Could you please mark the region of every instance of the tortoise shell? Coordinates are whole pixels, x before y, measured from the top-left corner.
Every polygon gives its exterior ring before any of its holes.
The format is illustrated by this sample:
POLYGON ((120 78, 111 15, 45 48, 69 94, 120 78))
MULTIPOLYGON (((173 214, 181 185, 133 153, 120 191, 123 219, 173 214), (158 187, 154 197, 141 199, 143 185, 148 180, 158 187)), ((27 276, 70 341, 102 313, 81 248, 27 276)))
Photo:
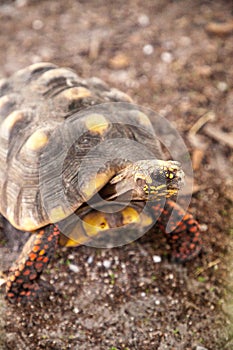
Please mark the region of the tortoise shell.
POLYGON ((96 192, 105 185, 118 170, 118 159, 132 157, 136 160, 140 159, 161 158, 161 150, 148 117, 142 112, 134 107, 129 96, 116 89, 112 89, 99 79, 95 78, 84 80, 71 70, 48 63, 38 63, 19 71, 11 77, 0 82, 0 211, 12 225, 21 230, 28 231, 35 230, 49 223, 58 221, 67 217, 91 197, 96 192), (110 164, 103 166, 103 160, 112 159, 113 154, 116 160, 110 164), (133 141, 128 145, 127 140, 135 141, 135 150, 133 141), (120 138, 121 142, 112 142, 120 138), (118 102, 109 104, 105 102, 118 102))

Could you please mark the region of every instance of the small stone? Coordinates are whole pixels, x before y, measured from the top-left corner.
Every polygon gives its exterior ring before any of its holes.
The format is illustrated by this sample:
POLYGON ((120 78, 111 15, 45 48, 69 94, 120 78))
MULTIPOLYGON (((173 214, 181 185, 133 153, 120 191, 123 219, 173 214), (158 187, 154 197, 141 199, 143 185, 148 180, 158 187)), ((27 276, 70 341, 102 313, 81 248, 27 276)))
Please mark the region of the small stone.
POLYGON ((145 14, 141 14, 138 18, 138 23, 143 27, 145 27, 149 25, 150 23, 150 21, 149 17, 145 14))
POLYGON ((156 305, 160 305, 160 301, 157 299, 156 298, 155 303, 156 305))
POLYGON ((94 259, 93 260, 93 256, 89 256, 87 260, 87 262, 89 265, 92 264, 94 259))
POLYGON ((226 82, 222 81, 220 81, 219 83, 218 81, 217 87, 219 91, 224 92, 228 90, 228 86, 226 82))
POLYGON ((76 307, 73 309, 73 312, 76 314, 78 314, 80 310, 76 307))
POLYGON ((154 49, 152 45, 148 44, 144 46, 143 49, 143 53, 146 55, 151 55, 154 51, 154 49))
POLYGON ((144 293, 143 291, 141 294, 142 297, 145 297, 146 295, 145 291, 144 293))
POLYGON ((162 260, 160 256, 156 255, 154 255, 153 258, 153 262, 156 263, 160 263, 162 260))
POLYGON ((168 277, 171 281, 174 277, 174 276, 172 273, 168 275, 168 277))
POLYGON ((171 63, 173 60, 173 55, 169 52, 163 52, 161 55, 161 60, 165 63, 171 63))
POLYGON ((70 254, 68 256, 68 260, 74 260, 75 259, 74 255, 70 254))
POLYGON ((35 30, 39 30, 43 28, 44 24, 41 20, 37 19, 38 20, 34 20, 32 24, 32 28, 35 30))
POLYGON ((196 350, 208 350, 208 349, 202 346, 198 346, 197 345, 196 350))
POLYGON ((69 264, 69 268, 72 272, 77 273, 79 272, 79 267, 78 266, 73 264, 69 264))
POLYGON ((103 266, 107 269, 109 269, 111 265, 111 261, 109 260, 104 260, 103 262, 103 266))
POLYGON ((208 225, 204 224, 200 224, 200 228, 201 232, 206 232, 208 229, 208 225))

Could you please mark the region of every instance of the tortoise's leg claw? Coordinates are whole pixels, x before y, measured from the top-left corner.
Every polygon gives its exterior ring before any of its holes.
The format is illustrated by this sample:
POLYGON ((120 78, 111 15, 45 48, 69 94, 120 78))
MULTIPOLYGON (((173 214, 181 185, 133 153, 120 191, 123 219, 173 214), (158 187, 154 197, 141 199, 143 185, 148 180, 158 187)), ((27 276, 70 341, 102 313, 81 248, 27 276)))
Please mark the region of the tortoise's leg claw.
POLYGON ((19 302, 24 303, 34 299, 39 295, 40 285, 39 279, 41 274, 48 264, 55 251, 58 239, 59 231, 57 227, 53 225, 49 225, 42 229, 32 233, 25 245, 22 252, 17 260, 11 268, 7 277, 6 289, 7 293, 7 299, 12 303, 19 302))
POLYGON ((172 259, 180 262, 184 262, 190 260, 199 254, 201 250, 202 246, 202 241, 198 222, 196 221, 190 213, 186 213, 179 205, 169 199, 165 204, 165 208, 161 209, 161 214, 158 220, 159 228, 165 233, 168 243, 171 248, 171 255, 172 259))

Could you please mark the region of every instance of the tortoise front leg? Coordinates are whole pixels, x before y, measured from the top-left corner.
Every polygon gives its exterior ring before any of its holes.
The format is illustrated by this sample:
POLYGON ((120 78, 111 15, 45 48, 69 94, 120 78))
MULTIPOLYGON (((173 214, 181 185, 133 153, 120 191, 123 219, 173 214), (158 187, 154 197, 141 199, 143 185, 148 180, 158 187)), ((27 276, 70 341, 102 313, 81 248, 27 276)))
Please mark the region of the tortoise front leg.
POLYGON ((32 234, 24 246, 23 250, 17 260, 10 269, 7 278, 6 286, 7 298, 10 302, 25 302, 30 299, 34 299, 38 294, 40 287, 38 282, 41 274, 49 262, 55 251, 57 245, 59 232, 57 226, 49 225, 41 229, 32 233, 32 234))
POLYGON ((186 213, 180 206, 171 200, 167 200, 165 205, 163 208, 159 203, 152 206, 153 211, 156 213, 156 217, 160 212, 160 216, 157 220, 158 225, 160 229, 165 235, 170 246, 172 251, 171 256, 176 260, 182 262, 189 260, 197 256, 201 249, 202 245, 202 241, 200 235, 200 230, 198 222, 194 218, 190 213, 186 213), (171 216, 171 222, 169 220, 171 216), (169 222, 169 226, 168 228, 167 226, 169 222))

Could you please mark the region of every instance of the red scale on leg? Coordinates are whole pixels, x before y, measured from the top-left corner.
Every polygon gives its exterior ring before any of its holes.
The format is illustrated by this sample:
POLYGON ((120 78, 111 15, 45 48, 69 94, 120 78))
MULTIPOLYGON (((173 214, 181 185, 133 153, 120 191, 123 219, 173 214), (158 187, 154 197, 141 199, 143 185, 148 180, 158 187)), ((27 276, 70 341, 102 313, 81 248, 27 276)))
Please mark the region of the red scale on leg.
POLYGON ((175 260, 182 261, 190 260, 194 257, 200 252, 202 244, 198 222, 194 219, 192 215, 188 213, 185 213, 183 209, 177 204, 171 200, 167 200, 164 206, 157 204, 151 207, 155 213, 156 217, 160 214, 159 218, 157 220, 158 225, 162 232, 164 232, 170 246, 172 250, 172 256, 175 260), (171 218, 171 222, 169 222, 170 216, 171 218), (169 223, 169 227, 167 227, 168 221, 169 223))
POLYGON ((11 267, 6 285, 7 293, 7 299, 11 302, 24 302, 29 299, 36 297, 39 291, 40 287, 38 282, 41 274, 49 262, 54 253, 57 245, 59 232, 58 228, 50 225, 41 230, 36 233, 34 231, 25 246, 22 253, 17 260, 15 264, 11 267))

